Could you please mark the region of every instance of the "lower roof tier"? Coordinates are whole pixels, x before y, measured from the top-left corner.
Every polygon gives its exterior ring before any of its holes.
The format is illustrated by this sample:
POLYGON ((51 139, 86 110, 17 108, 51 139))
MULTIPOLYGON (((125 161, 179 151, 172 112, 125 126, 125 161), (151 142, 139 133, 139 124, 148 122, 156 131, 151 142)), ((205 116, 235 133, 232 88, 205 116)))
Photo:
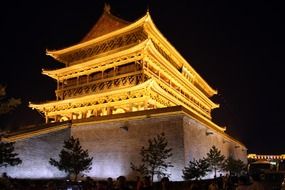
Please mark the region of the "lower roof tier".
POLYGON ((77 98, 38 104, 34 104, 30 103, 30 107, 44 113, 46 118, 46 122, 53 122, 70 120, 74 120, 99 116, 111 115, 115 114, 145 110, 178 106, 183 106, 192 113, 195 118, 220 131, 224 131, 225 129, 215 124, 200 110, 196 108, 189 102, 184 102, 165 91, 153 78, 136 86, 129 88, 121 89, 113 91, 100 93, 77 98))

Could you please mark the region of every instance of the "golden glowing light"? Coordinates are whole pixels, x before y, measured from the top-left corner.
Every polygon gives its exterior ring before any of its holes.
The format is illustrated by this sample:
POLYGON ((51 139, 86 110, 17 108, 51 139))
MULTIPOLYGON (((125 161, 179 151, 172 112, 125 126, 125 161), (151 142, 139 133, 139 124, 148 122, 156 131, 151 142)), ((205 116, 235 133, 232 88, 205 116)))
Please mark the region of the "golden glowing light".
MULTIPOLYGON (((225 133, 226 127, 221 127, 212 121, 211 110, 220 107, 209 98, 218 93, 203 79, 157 29, 148 11, 144 17, 132 23, 127 22, 111 14, 110 7, 105 5, 104 11, 98 21, 90 31, 78 44, 59 50, 47 50, 46 54, 63 63, 65 67, 53 70, 43 70, 42 74, 54 79, 57 84, 55 92, 56 100, 42 103, 29 103, 30 107, 40 112, 45 116, 46 124, 33 126, 33 127, 10 133, 2 137, 2 141, 15 142, 15 149, 23 160, 23 164, 7 169, 9 176, 16 178, 59 178, 66 177, 66 173, 59 171, 48 163, 49 159, 59 154, 62 148, 62 143, 71 136, 79 138, 82 146, 89 151, 91 157, 93 157, 92 168, 86 175, 97 179, 110 177, 115 178, 121 175, 132 176, 133 172, 130 167, 130 162, 138 160, 140 146, 159 131, 164 132, 173 151, 173 157, 168 159, 173 163, 174 167, 167 169, 172 181, 182 181, 182 170, 188 161, 204 157, 213 144, 222 151, 223 155, 241 159, 246 163, 247 149, 243 144, 225 133)), ((210 171, 205 178, 212 178, 215 174, 210 171)))
POLYGON ((47 50, 47 54, 65 64, 65 68, 53 70, 43 70, 43 74, 53 78, 57 81, 56 97, 56 101, 38 104, 30 103, 30 107, 38 110, 44 114, 46 118, 46 123, 89 118, 145 110, 177 106, 182 106, 191 112, 195 118, 218 131, 225 131, 225 128, 218 126, 211 121, 211 110, 220 106, 208 99, 216 93, 189 64, 177 51, 159 31, 153 22, 148 11, 145 16, 133 23, 129 23, 112 15, 109 11, 105 11, 97 23, 82 41, 76 45, 59 50, 51 51, 47 50), (116 28, 110 26, 115 24, 119 26, 116 28))
POLYGON ((248 154, 248 159, 261 160, 273 160, 271 159, 278 160, 285 160, 285 154, 277 155, 262 155, 252 154, 248 154))

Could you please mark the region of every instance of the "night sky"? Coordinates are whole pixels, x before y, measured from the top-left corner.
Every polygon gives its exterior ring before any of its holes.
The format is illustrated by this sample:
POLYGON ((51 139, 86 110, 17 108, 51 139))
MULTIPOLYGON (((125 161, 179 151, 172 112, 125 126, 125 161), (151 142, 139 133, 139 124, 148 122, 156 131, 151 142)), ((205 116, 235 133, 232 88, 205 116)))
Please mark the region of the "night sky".
MULTIPOLYGON (((114 15, 129 21, 134 21, 145 15, 147 9, 149 8, 152 18, 158 29, 192 66, 213 88, 218 90, 219 95, 212 98, 215 102, 220 104, 220 108, 213 111, 213 121, 222 126, 227 126, 227 132, 246 145, 249 153, 270 154, 285 154, 284 105, 283 80, 284 44, 284 8, 281 3, 260 1, 221 1, 217 0, 201 1, 175 1, 155 0, 151 1, 123 0, 109 1, 111 7, 111 11, 114 15)), ((96 22, 103 10, 104 1, 59 1, 51 0, 34 2, 24 1, 8 1, 0 7, 1 67, 0 83, 6 85, 8 96, 21 98, 23 103, 20 107, 7 115, 1 117, 1 125, 14 128, 44 121, 41 115, 37 112, 27 108, 28 102, 41 102, 55 99, 54 91, 56 87, 55 80, 41 74, 42 68, 51 69, 63 67, 64 65, 45 55, 45 49, 60 49, 78 43, 96 22)))

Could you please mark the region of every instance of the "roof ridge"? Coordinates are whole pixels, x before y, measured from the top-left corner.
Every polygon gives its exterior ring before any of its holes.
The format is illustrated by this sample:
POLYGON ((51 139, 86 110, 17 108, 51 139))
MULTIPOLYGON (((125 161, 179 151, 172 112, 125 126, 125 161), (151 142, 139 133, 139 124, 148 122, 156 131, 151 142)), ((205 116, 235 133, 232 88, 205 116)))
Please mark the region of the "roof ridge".
POLYGON ((130 24, 131 23, 112 14, 110 10, 111 9, 110 6, 105 4, 104 10, 103 12, 95 24, 84 37, 80 42, 80 43, 85 42, 103 35, 119 29, 124 27, 130 24))

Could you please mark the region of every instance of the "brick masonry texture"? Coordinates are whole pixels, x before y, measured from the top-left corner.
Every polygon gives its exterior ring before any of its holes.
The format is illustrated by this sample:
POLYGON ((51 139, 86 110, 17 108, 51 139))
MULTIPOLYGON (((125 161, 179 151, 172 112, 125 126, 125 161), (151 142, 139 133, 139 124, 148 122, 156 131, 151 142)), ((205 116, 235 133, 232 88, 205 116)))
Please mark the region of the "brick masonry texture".
POLYGON ((59 131, 37 136, 32 137, 28 139, 21 140, 16 142, 15 147, 15 152, 17 152, 22 161, 22 164, 14 167, 1 168, 0 172, 7 172, 8 175, 12 177, 19 178, 55 178, 62 177, 66 176, 66 174, 58 170, 54 167, 49 164, 49 160, 51 157, 58 160, 58 156, 63 146, 64 140, 68 139, 70 135, 70 129, 65 129, 59 131))

